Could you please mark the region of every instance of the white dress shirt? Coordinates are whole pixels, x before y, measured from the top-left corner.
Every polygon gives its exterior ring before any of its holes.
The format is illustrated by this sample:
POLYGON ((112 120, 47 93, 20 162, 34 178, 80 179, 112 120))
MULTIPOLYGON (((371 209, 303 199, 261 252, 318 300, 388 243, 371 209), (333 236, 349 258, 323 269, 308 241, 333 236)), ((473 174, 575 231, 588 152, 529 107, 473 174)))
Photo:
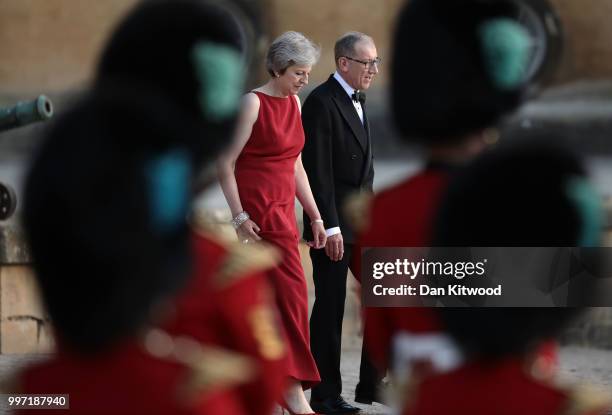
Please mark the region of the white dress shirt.
POLYGON ((346 92, 354 106, 359 117, 363 125, 364 122, 363 110, 360 102, 352 100, 352 94, 358 91, 353 88, 342 78, 340 74, 336 71, 333 76, 340 84, 346 92))

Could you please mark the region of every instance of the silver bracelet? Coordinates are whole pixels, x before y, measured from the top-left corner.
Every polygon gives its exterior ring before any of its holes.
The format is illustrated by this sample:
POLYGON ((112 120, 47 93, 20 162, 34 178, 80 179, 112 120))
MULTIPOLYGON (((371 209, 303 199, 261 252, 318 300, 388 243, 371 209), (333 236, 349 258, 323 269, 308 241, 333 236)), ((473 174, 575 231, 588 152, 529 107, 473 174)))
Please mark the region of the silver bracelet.
POLYGON ((325 222, 321 219, 314 219, 316 220, 312 220, 310 223, 311 226, 316 223, 324 224, 323 223, 325 222))
POLYGON ((250 217, 248 213, 244 211, 242 211, 234 217, 231 221, 231 223, 234 228, 234 229, 238 229, 243 223, 247 221, 250 217))

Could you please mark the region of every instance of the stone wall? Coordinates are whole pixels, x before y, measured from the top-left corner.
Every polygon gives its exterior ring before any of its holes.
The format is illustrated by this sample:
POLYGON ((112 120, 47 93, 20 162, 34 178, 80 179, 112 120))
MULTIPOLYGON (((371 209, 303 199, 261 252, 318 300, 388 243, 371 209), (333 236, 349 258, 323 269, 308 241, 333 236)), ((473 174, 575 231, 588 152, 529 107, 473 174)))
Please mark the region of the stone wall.
MULTIPOLYGON (((27 97, 41 92, 52 93, 81 88, 90 80, 101 48, 119 19, 135 4, 137 0, 78 1, 74 0, 3 0, 0 5, 0 90, 5 102, 11 98, 27 97)), ((286 30, 296 30, 304 32, 323 47, 322 63, 314 69, 313 83, 321 81, 333 70, 333 44, 336 38, 348 30, 360 30, 372 35, 379 46, 379 55, 388 58, 389 30, 401 0, 379 0, 373 8, 371 1, 353 0, 349 2, 329 2, 325 0, 315 0, 308 2, 293 0, 261 0, 265 11, 266 28, 272 38, 286 30)))
POLYGON ((31 261, 28 250, 24 243, 22 230, 18 225, 10 224, 2 224, 0 228, 0 354, 43 352, 51 350, 53 346, 53 341, 48 317, 41 303, 40 294, 30 265, 31 261))
POLYGON ((565 35, 565 50, 557 80, 558 84, 580 79, 608 79, 612 77, 612 30, 610 23, 612 15, 612 2, 607 0, 548 0, 554 5, 563 24, 565 35))
MULTIPOLYGON (((79 1, 75 0, 3 0, 0 5, 0 90, 3 96, 28 96, 43 91, 49 93, 82 87, 90 78, 100 49, 120 17, 135 4, 138 0, 79 1)), ((386 85, 388 64, 391 57, 389 51, 391 36, 397 13, 404 0, 355 0, 339 2, 330 2, 326 0, 261 0, 266 22, 265 26, 271 38, 287 30, 299 30, 311 37, 324 48, 319 66, 314 68, 312 82, 317 83, 325 79, 333 69, 333 44, 336 38, 348 30, 360 30, 373 36, 385 63, 382 67, 378 87, 386 85)), ((612 25, 608 24, 612 11, 612 2, 597 0, 550 0, 557 9, 565 30, 567 47, 560 81, 583 78, 608 78, 612 72, 612 44, 608 41, 612 35, 612 25)))
POLYGON ((333 49, 336 39, 346 32, 354 30, 366 33, 374 38, 379 56, 383 58, 380 75, 373 85, 378 88, 387 84, 390 58, 391 31, 399 8, 403 4, 403 0, 380 0, 373 2, 362 0, 356 0, 337 2, 332 2, 325 0, 312 0, 308 1, 292 0, 267 0, 270 36, 274 37, 288 30, 294 30, 302 32, 307 36, 311 38, 322 47, 322 54, 319 64, 313 68, 311 83, 316 84, 325 80, 335 69, 333 49))
MULTIPOLYGON (((374 86, 375 89, 386 86, 388 81, 388 65, 391 59, 390 52, 392 33, 398 11, 405 2, 401 0, 381 0, 375 3, 365 0, 352 0, 348 2, 329 2, 325 0, 312 0, 308 2, 297 0, 265 0, 268 10, 267 15, 271 38, 287 30, 296 30, 301 31, 312 38, 324 48, 320 63, 314 68, 312 81, 318 83, 325 79, 333 70, 333 45, 338 36, 349 30, 360 30, 374 37, 378 47, 379 55, 385 60, 381 70, 381 75, 374 86)), ((612 43, 608 41, 612 36, 612 26, 608 23, 612 15, 612 2, 599 0, 548 0, 555 8, 563 28, 565 48, 553 84, 561 84, 583 79, 608 79, 612 77, 612 43)))
MULTIPOLYGON (((72 102, 75 94, 84 89, 92 77, 100 50, 116 23, 137 0, 114 0, 92 1, 70 0, 1 0, 0 5, 0 106, 10 106, 18 101, 33 99, 40 94, 46 94, 53 102, 56 115, 61 114, 72 102)), ((32 152, 49 123, 34 125, 5 132, 0 135, 0 156, 7 158, 14 154, 24 155, 32 152)))
POLYGON ((28 96, 43 91, 49 93, 58 92, 81 87, 90 79, 99 51, 117 21, 137 0, 115 0, 93 1, 67 0, 1 0, 0 6, 0 89, 3 95, 28 96))

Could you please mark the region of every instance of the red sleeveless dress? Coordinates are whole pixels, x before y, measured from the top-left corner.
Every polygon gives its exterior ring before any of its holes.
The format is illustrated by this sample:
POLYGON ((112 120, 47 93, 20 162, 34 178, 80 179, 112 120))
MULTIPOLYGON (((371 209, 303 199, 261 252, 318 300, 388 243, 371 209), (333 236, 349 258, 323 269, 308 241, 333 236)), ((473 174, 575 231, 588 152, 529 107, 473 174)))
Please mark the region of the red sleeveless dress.
POLYGON ((259 234, 262 239, 276 246, 283 253, 283 261, 278 267, 269 272, 270 281, 275 290, 275 296, 288 346, 287 375, 301 381, 304 388, 309 388, 321 380, 310 350, 308 315, 308 304, 307 287, 298 249, 299 237, 295 213, 296 186, 295 181, 295 163, 304 145, 305 138, 299 108, 294 96, 286 98, 275 97, 259 92, 253 92, 258 96, 260 103, 258 118, 253 127, 251 135, 235 164, 235 175, 242 207, 261 230, 259 234))

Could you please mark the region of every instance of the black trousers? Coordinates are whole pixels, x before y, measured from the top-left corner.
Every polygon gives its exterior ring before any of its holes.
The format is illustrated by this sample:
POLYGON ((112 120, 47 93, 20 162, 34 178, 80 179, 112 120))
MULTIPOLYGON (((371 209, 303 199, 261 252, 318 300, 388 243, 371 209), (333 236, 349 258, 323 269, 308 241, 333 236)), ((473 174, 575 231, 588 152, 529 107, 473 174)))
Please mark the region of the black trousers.
MULTIPOLYGON (((319 401, 338 396, 342 393, 342 382, 340 370, 342 323, 343 321, 348 269, 351 268, 353 249, 353 244, 345 244, 343 260, 337 262, 331 261, 323 249, 318 250, 310 249, 310 254, 313 266, 313 277, 315 289, 315 300, 310 321, 310 334, 311 350, 321 377, 321 383, 312 388, 311 400, 319 401)), ((364 348, 362 347, 359 381, 357 388, 359 395, 373 396, 380 378, 377 374, 364 348)))

